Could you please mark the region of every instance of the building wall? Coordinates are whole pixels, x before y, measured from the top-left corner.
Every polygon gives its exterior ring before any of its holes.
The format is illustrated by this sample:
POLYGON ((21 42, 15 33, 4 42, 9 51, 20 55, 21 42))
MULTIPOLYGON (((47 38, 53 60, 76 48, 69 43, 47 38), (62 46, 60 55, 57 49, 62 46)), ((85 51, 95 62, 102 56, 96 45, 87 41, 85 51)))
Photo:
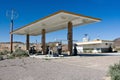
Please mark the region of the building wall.
POLYGON ((93 44, 83 45, 79 45, 85 48, 109 48, 111 45, 111 43, 102 43, 100 44, 93 44))
POLYGON ((92 41, 91 44, 89 41, 87 45, 87 41, 86 43, 82 42, 84 43, 81 42, 81 44, 78 44, 79 49, 80 49, 81 46, 81 49, 84 49, 82 50, 78 50, 81 51, 81 54, 83 52, 84 53, 98 53, 105 52, 109 52, 111 50, 109 48, 113 46, 113 42, 111 41, 106 41, 102 42, 101 40, 101 43, 99 42, 100 43, 96 42, 96 43, 92 41))

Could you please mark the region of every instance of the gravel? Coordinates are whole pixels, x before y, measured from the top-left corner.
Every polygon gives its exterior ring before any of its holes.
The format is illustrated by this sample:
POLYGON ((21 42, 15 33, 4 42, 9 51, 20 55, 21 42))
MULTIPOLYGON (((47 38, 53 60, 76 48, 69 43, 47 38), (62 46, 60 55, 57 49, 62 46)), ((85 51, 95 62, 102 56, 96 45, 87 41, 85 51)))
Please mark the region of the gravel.
POLYGON ((102 79, 106 76, 110 65, 113 65, 114 63, 118 63, 120 59, 120 56, 93 56, 95 57, 90 56, 84 57, 85 56, 79 57, 81 56, 77 56, 75 57, 65 58, 55 59, 51 59, 47 60, 43 59, 29 58, 16 59, 12 59, 0 61, 0 80, 104 80, 102 79))

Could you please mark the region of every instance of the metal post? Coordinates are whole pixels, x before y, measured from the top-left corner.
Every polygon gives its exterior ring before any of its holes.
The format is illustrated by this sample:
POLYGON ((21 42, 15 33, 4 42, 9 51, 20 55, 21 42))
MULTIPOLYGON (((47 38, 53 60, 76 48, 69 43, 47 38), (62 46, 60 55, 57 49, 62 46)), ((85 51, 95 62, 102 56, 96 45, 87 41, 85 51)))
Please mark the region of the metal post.
POLYGON ((13 9, 11 10, 6 12, 6 15, 9 19, 10 17, 10 51, 12 54, 13 50, 13 36, 12 31, 13 33, 13 28, 14 18, 15 20, 18 16, 18 13, 14 10, 13 9))
POLYGON ((72 53, 73 44, 73 40, 72 27, 72 22, 68 22, 68 47, 69 55, 73 54, 72 53))
POLYGON ((42 29, 42 41, 41 39, 42 43, 42 48, 43 54, 46 54, 45 47, 46 47, 45 40, 45 33, 46 33, 45 29, 42 29))
MULTIPOLYGON (((12 54, 13 50, 13 34, 10 34, 10 51, 12 54)), ((10 31, 13 32, 13 20, 11 20, 10 30, 11 29, 10 31)))

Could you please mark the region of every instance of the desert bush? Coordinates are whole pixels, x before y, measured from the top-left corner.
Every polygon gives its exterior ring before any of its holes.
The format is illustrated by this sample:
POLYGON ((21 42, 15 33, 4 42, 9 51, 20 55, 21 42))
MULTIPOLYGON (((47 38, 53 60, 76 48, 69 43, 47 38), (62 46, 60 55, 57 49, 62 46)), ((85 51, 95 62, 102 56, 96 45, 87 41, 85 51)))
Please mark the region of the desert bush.
POLYGON ((15 52, 12 53, 12 56, 19 57, 28 57, 29 56, 27 51, 22 50, 20 49, 16 49, 15 52))
POLYGON ((1 55, 6 55, 10 53, 8 50, 3 50, 5 51, 1 51, 0 54, 1 55))
POLYGON ((15 56, 12 54, 8 55, 7 54, 7 59, 15 59, 15 56))
POLYGON ((0 61, 3 60, 3 57, 4 56, 0 55, 0 61))
POLYGON ((0 51, 0 55, 3 55, 3 52, 0 51))
POLYGON ((110 66, 109 70, 109 74, 112 80, 120 80, 120 62, 117 64, 112 65, 114 66, 110 66))

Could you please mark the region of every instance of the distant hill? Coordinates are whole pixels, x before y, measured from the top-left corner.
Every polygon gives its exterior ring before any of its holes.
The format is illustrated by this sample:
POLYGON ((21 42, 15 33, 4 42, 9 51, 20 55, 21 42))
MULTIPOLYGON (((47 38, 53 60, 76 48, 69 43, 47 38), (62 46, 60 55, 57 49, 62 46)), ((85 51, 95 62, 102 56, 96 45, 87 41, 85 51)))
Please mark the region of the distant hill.
MULTIPOLYGON (((13 43, 25 44, 23 42, 14 41, 13 43)), ((0 44, 10 44, 10 42, 0 42, 0 44)))
POLYGON ((119 47, 120 49, 120 38, 116 38, 114 41, 114 45, 117 49, 119 47))

